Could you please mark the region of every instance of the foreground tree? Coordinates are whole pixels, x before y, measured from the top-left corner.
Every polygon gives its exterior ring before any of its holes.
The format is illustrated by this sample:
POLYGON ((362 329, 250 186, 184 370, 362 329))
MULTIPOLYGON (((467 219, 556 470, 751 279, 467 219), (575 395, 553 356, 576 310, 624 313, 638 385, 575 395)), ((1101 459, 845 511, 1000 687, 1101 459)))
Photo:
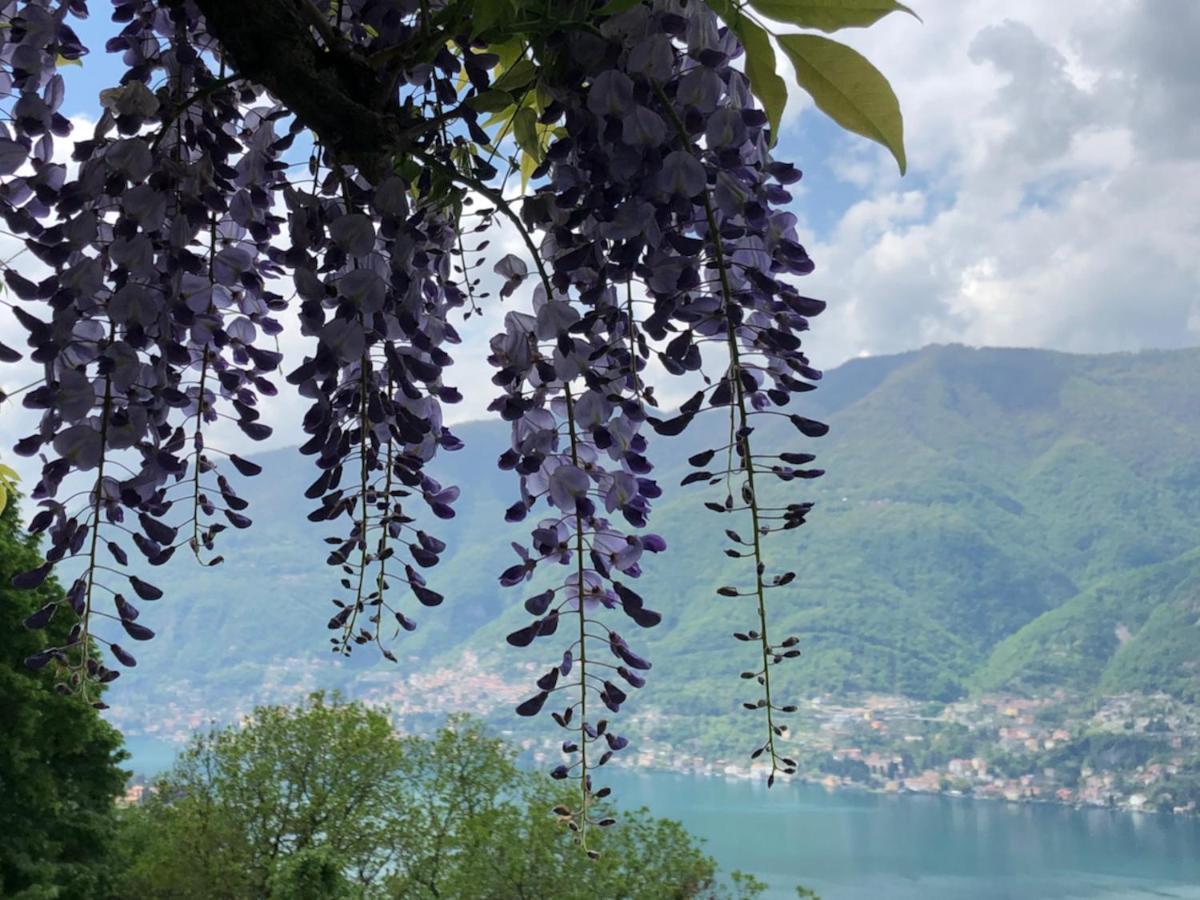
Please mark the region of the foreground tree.
POLYGON ((39 608, 62 597, 61 588, 51 579, 32 591, 18 591, 9 585, 12 576, 38 563, 40 556, 37 539, 24 535, 15 503, 0 513, 0 836, 0 896, 25 900, 71 899, 104 896, 112 840, 113 800, 122 792, 126 775, 118 766, 123 758, 121 736, 79 697, 56 691, 50 672, 31 672, 17 661, 41 652, 49 642, 63 643, 71 626, 62 619, 35 633, 20 627, 20 622, 39 608))
MULTIPOLYGON (((812 504, 798 498, 767 504, 762 484, 820 476, 805 448, 760 446, 753 435, 762 416, 786 416, 804 439, 828 430, 788 405, 820 378, 800 343, 823 302, 802 295, 795 282, 814 268, 785 209, 800 171, 771 155, 786 92, 765 20, 824 30, 867 25, 904 6, 891 0, 623 0, 553 3, 537 0, 113 0, 114 35, 105 47, 128 66, 120 84, 103 93, 99 124, 70 150, 76 171, 55 159, 55 141, 69 134, 58 67, 86 55, 70 21, 87 13, 85 0, 10 0, 0 6, 0 89, 10 121, 0 132, 0 212, 31 256, 3 273, 41 377, 22 392, 25 407, 43 411, 39 426, 14 449, 44 458, 32 530, 49 534, 47 560, 16 579, 31 588, 66 558, 83 567, 63 599, 31 618, 77 617, 74 638, 33 659, 90 697, 92 637, 144 640, 154 636, 136 605, 164 592, 126 569, 131 554, 158 566, 184 547, 212 566, 219 532, 251 525, 228 474, 256 475, 259 466, 212 445, 212 425, 225 417, 255 440, 270 435, 261 412, 276 394, 282 312, 296 316, 310 351, 285 377, 311 404, 302 424, 316 468, 311 519, 342 526, 327 541, 342 590, 329 623, 338 653, 372 642, 390 659, 389 639, 416 626, 411 606, 443 602, 425 576, 446 546, 417 519, 422 505, 435 519, 452 517, 459 490, 436 481, 435 455, 461 446, 443 421, 443 405, 461 399, 449 380, 457 324, 493 301, 479 274, 492 230, 512 228, 528 253, 492 259, 502 300, 533 280, 523 309, 510 309, 491 345, 495 412, 513 427, 497 465, 517 475, 513 524, 544 507, 499 583, 512 588, 558 566, 524 602, 532 620, 507 638, 516 647, 564 633, 520 715, 548 711, 567 735, 557 777, 577 781, 569 818, 583 836, 603 795, 591 775, 629 742, 608 723, 651 668, 607 614, 619 611, 640 628, 661 620, 631 585, 665 540, 645 529, 660 487, 651 477, 645 428, 675 436, 703 412, 728 420, 727 441, 693 456, 693 480, 724 486, 724 501, 707 504, 727 521, 731 556, 748 560, 744 584, 715 587, 722 597, 746 599, 747 703, 764 728, 754 750, 775 772, 795 769, 775 744, 791 706, 771 694, 771 667, 798 653, 799 638, 769 633, 766 598, 795 577, 770 567, 764 539, 803 524, 812 504), (663 371, 697 390, 674 415, 660 416, 653 383, 663 371)), ((886 144, 904 168, 900 110, 886 81, 857 52, 817 34, 776 34, 803 87, 844 126, 886 144)), ((135 658, 118 643, 111 652, 126 667, 135 658)), ((0 346, 0 360, 15 362, 21 353, 0 346)))
MULTIPOLYGON (((125 875, 116 895, 145 898, 337 897, 458 898, 676 898, 729 896, 716 882, 716 867, 678 823, 650 817, 644 810, 625 816, 596 840, 606 852, 597 862, 582 856, 548 809, 562 800, 562 788, 543 776, 517 769, 510 748, 469 719, 454 719, 432 738, 395 737, 384 712, 317 694, 299 708, 262 707, 244 724, 197 737, 161 780, 147 805, 127 811, 120 841, 128 857, 122 861, 125 875)), ((741 876, 737 896, 753 896, 758 885, 741 876)))

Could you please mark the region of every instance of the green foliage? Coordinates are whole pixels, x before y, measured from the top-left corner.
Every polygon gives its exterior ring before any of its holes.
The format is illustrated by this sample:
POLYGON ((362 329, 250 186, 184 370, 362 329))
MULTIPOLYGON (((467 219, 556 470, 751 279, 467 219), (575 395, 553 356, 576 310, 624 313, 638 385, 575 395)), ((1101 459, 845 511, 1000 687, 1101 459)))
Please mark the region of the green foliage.
POLYGON ((336 900, 352 896, 349 884, 342 870, 342 863, 336 855, 327 848, 308 847, 285 856, 272 874, 269 888, 271 897, 277 900, 336 900))
POLYGON ((111 847, 113 799, 121 793, 126 775, 118 766, 123 757, 120 735, 80 698, 56 693, 49 671, 30 672, 21 662, 51 642, 62 643, 66 626, 52 622, 47 631, 31 632, 22 627, 22 620, 62 592, 52 579, 32 591, 17 591, 9 586, 12 576, 41 563, 37 540, 22 533, 16 503, 10 503, 0 515, 0 735, 0 896, 25 900, 70 900, 102 896, 108 877, 107 856, 111 847))
POLYGON ((1107 576, 1000 642, 973 680, 980 689, 1014 688, 1029 693, 1040 693, 1057 686, 1080 690, 1097 688, 1106 693, 1164 691, 1192 703, 1200 699, 1195 623, 1198 618, 1196 573, 1200 572, 1200 552, 1191 552, 1169 561, 1107 576))
POLYGON ((970 758, 979 754, 982 749, 995 739, 994 731, 985 733, 957 724, 949 723, 938 728, 927 742, 914 745, 908 749, 910 760, 910 770, 919 772, 926 769, 943 767, 952 759, 970 758))
POLYGON ((771 37, 777 40, 794 67, 797 85, 812 97, 817 107, 846 129, 880 143, 892 153, 903 176, 907 166, 903 137, 903 121, 898 101, 887 79, 864 57, 846 45, 815 35, 773 33, 751 13, 787 24, 829 32, 848 27, 867 27, 892 12, 914 12, 893 0, 753 0, 745 6, 734 0, 705 0, 738 37, 746 52, 745 72, 770 121, 773 140, 778 138, 778 129, 787 98, 787 86, 776 72, 776 59, 771 37))
POLYGON ((751 0, 750 6, 767 18, 809 29, 815 29, 830 32, 849 27, 868 27, 886 15, 895 12, 906 12, 915 16, 910 8, 893 0, 751 0))
MULTIPOLYGON (((776 140, 787 97, 787 85, 777 73, 772 36, 784 47, 796 70, 798 87, 812 95, 818 107, 843 127, 883 144, 896 157, 902 175, 906 167, 899 105, 886 79, 858 53, 839 43, 814 36, 772 33, 756 16, 804 28, 829 32, 849 27, 867 27, 892 12, 916 13, 894 0, 755 0, 747 5, 731 0, 706 0, 745 46, 745 72, 770 121, 772 140, 776 140)), ((492 113, 486 127, 500 126, 497 142, 509 133, 516 141, 519 166, 525 180, 541 160, 544 143, 531 124, 546 108, 539 90, 543 72, 556 66, 555 53, 547 50, 546 37, 579 25, 579 9, 573 6, 555 6, 529 0, 482 0, 474 3, 448 3, 434 20, 450 34, 466 33, 487 43, 487 51, 500 55, 496 78, 485 98, 471 102, 478 109, 492 113)), ((629 0, 612 0, 592 13, 591 17, 617 15, 637 5, 629 0)))
POLYGON ((10 467, 4 464, 0 464, 0 513, 3 513, 9 502, 10 497, 15 496, 18 477, 17 473, 10 467))
POLYGON ((772 141, 777 141, 779 125, 787 98, 787 85, 776 71, 776 56, 769 31, 749 15, 746 7, 733 0, 705 0, 709 7, 716 12, 737 37, 745 51, 745 73, 749 81, 751 89, 760 102, 769 119, 772 141))
POLYGON ((1191 565, 1188 576, 1157 597, 1158 601, 1135 634, 1120 642, 1102 674, 1099 685, 1101 691, 1112 693, 1134 690, 1145 692, 1163 691, 1191 703, 1200 703, 1200 661, 1197 657, 1197 643, 1200 639, 1200 578, 1196 573, 1200 566, 1200 554, 1191 554, 1185 558, 1191 565))
POLYGON ((907 165, 903 140, 903 122, 898 101, 887 79, 864 57, 850 47, 820 36, 795 34, 779 36, 779 42, 795 69, 798 83, 810 94, 818 107, 844 128, 867 137, 885 146, 895 158, 903 175, 907 165))
POLYGON ((511 22, 516 15, 516 4, 510 0, 478 0, 474 5, 474 12, 470 32, 470 37, 475 38, 496 28, 511 22))
MULTIPOLYGON (((389 836, 394 826, 391 799, 401 788, 403 751, 384 715, 359 705, 328 702, 318 693, 303 708, 262 707, 242 726, 198 735, 158 785, 158 794, 142 813, 150 822, 133 824, 142 834, 141 851, 130 863, 125 885, 128 894, 202 899, 214 891, 227 896, 265 896, 284 857, 314 848, 333 854, 348 871, 375 872, 389 859, 389 836)), ((313 874, 310 868, 277 877, 294 878, 313 874)))
POLYGON ((787 88, 785 80, 776 73, 776 55, 768 32, 746 16, 735 16, 730 25, 745 49, 745 72, 754 92, 768 115, 773 140, 777 141, 781 121, 787 98, 787 88))
MULTIPOLYGON (((564 800, 561 787, 544 776, 519 770, 508 746, 473 720, 457 717, 431 738, 394 735, 385 712, 315 693, 302 707, 262 707, 244 724, 198 736, 158 784, 150 802, 126 815, 121 836, 127 855, 118 896, 143 898, 282 897, 304 900, 320 897, 473 898, 679 898, 728 896, 717 881, 715 864, 677 822, 653 818, 645 809, 623 815, 594 839, 601 858, 590 861, 550 810, 564 800)), ((753 897, 762 889, 753 878, 737 876, 734 897, 753 897)))
POLYGON ((1153 733, 1125 734, 1106 732, 1099 732, 1080 736, 1069 743, 1046 753, 1043 758, 1044 765, 1078 773, 1082 766, 1098 770, 1130 771, 1164 755, 1164 751, 1169 751, 1169 745, 1162 735, 1153 733))

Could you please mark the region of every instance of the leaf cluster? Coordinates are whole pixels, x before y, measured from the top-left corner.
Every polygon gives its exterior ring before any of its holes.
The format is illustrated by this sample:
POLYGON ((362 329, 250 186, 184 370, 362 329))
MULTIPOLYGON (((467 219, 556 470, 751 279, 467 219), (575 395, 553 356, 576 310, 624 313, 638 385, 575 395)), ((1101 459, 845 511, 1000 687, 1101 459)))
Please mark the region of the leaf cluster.
MULTIPOLYGON (((895 11, 916 15, 907 5, 889 0, 704 0, 734 33, 745 50, 745 72, 770 121, 773 142, 778 140, 781 120, 788 98, 788 85, 778 72, 777 44, 793 69, 796 86, 808 94, 819 109, 847 130, 884 145, 894 157, 902 175, 907 169, 902 115, 898 99, 886 77, 860 53, 840 42, 815 34, 778 32, 780 25, 825 32, 868 27, 895 11)), ((437 20, 448 34, 468 33, 478 46, 463 48, 464 53, 480 52, 497 55, 496 82, 468 102, 478 111, 492 114, 483 126, 495 129, 493 147, 507 138, 515 141, 523 186, 542 163, 550 140, 564 132, 558 123, 541 121, 554 102, 547 88, 566 51, 557 37, 578 30, 595 31, 597 23, 635 7, 641 0, 611 0, 590 11, 585 3, 552 4, 539 0, 484 0, 447 4, 437 20)))
MULTIPOLYGON (((549 810, 564 799, 561 789, 546 777, 520 770, 510 747, 471 718, 454 717, 432 737, 396 735, 385 711, 316 693, 298 707, 262 707, 241 725, 198 735, 155 786, 149 802, 126 812, 120 836, 125 855, 117 897, 170 898, 248 897, 569 898, 604 896, 639 898, 728 897, 718 880, 716 866, 678 822, 654 818, 645 810, 622 815, 619 823, 595 836, 596 860, 581 854, 549 810)), ((763 885, 744 875, 735 882, 736 897, 753 897, 763 885)))
POLYGON ((774 32, 768 23, 778 23, 827 32, 871 25, 892 12, 916 13, 897 0, 751 0, 744 4, 734 0, 705 0, 732 29, 746 50, 745 69, 753 90, 769 117, 776 140, 788 93, 786 84, 777 72, 777 62, 772 38, 778 43, 794 70, 797 85, 811 96, 817 107, 846 129, 886 146, 895 159, 902 175, 907 169, 900 105, 887 79, 863 56, 846 45, 818 35, 774 32))
POLYGON ((123 787, 121 736, 79 697, 56 692, 50 673, 28 671, 20 660, 39 651, 50 641, 61 640, 66 624, 52 622, 47 632, 30 632, 21 625, 24 618, 63 592, 52 578, 30 592, 10 587, 11 578, 40 559, 37 539, 23 535, 17 503, 10 503, 0 514, 0 835, 0 896, 30 900, 55 897, 69 900, 102 895, 109 881, 108 855, 112 850, 112 803, 123 787))

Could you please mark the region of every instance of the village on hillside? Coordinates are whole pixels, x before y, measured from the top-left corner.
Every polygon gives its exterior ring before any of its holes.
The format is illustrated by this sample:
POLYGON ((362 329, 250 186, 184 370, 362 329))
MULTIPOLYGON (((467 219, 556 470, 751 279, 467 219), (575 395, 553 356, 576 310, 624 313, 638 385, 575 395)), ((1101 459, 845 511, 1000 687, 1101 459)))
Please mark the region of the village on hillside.
MULTIPOLYGON (((852 699, 817 697, 802 702, 785 741, 785 754, 798 760, 802 779, 830 787, 958 795, 1015 802, 1041 802, 1194 815, 1200 798, 1200 709, 1162 695, 1119 695, 1098 699, 1074 698, 1059 692, 1048 697, 984 696, 943 705, 892 695, 871 695, 852 699)), ((467 650, 454 665, 399 675, 393 670, 357 672, 346 695, 390 710, 400 731, 426 732, 440 725, 447 710, 467 712, 495 721, 535 764, 547 765, 558 758, 557 741, 524 729, 506 713, 527 694, 526 679, 500 675, 467 650)), ((204 706, 204 691, 183 689, 169 701, 151 709, 114 702, 109 717, 125 734, 145 736, 181 747, 198 729, 242 718, 260 703, 295 703, 316 688, 319 661, 296 659, 267 667, 259 689, 217 709, 204 706)), ((636 747, 614 759, 612 764, 735 779, 764 778, 767 770, 730 751, 700 752, 679 717, 658 709, 632 709, 624 730, 636 739, 636 747)), ((130 802, 142 798, 144 779, 130 785, 130 802)))
MULTIPOLYGON (((816 697, 801 705, 800 720, 783 751, 799 761, 803 778, 833 788, 854 788, 893 792, 939 793, 1018 802, 1048 802, 1083 806, 1194 814, 1200 797, 1200 710, 1162 695, 1118 695, 1083 704, 1060 693, 1046 699, 991 695, 944 705, 890 695, 873 695, 850 701, 816 697)), ((643 740, 640 752, 625 764, 741 779, 765 777, 769 767, 726 758, 706 759, 665 741, 643 740)), ((670 732, 669 716, 643 713, 638 732, 670 732)))

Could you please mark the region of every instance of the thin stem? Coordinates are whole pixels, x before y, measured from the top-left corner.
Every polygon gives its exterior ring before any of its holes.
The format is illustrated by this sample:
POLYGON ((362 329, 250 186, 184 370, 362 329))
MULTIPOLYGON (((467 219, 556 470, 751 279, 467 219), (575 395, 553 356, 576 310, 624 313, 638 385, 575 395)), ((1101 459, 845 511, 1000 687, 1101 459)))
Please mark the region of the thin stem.
MULTIPOLYGON (((722 309, 725 315, 730 362, 728 371, 735 387, 739 424, 736 437, 749 496, 747 503, 751 513, 753 532, 753 555, 755 566, 756 595, 760 627, 760 641, 763 664, 762 682, 766 704, 768 735, 767 745, 770 754, 772 767, 769 780, 773 780, 778 764, 776 753, 769 665, 771 656, 767 631, 763 577, 765 566, 762 555, 760 525, 744 388, 741 380, 740 360, 736 326, 729 313, 732 296, 721 238, 711 197, 706 184, 702 193, 707 229, 706 237, 711 245, 720 281, 722 309)), ((672 120, 685 147, 691 150, 691 142, 683 125, 660 85, 654 81, 654 88, 664 108, 672 120)))
MULTIPOLYGON (((587 688, 586 617, 584 597, 584 553, 582 524, 577 508, 575 517, 576 557, 576 598, 578 614, 580 691, 580 751, 581 757, 580 784, 581 806, 578 823, 580 844, 586 849, 586 832, 590 794, 588 783, 587 736, 585 729, 587 688)), ((578 440, 573 412, 573 398, 569 385, 563 384, 567 408, 572 464, 578 466, 578 440)))
POLYGON ((346 652, 359 612, 363 606, 362 599, 366 573, 369 562, 368 534, 370 505, 368 500, 369 484, 367 455, 365 451, 367 439, 368 411, 367 372, 369 363, 365 355, 360 363, 361 373, 361 398, 359 418, 360 440, 363 450, 359 455, 360 463, 360 490, 362 511, 358 529, 358 541, 360 549, 360 562, 358 568, 358 582, 352 612, 344 628, 341 647, 342 653, 346 652))
MULTIPOLYGON (((193 483, 193 505, 192 514, 193 532, 190 545, 197 560, 200 561, 200 538, 199 534, 200 490, 200 481, 203 456, 200 451, 202 436, 203 419, 205 410, 205 384, 208 370, 209 358, 207 341, 202 349, 202 361, 200 377, 198 386, 196 422, 193 445, 197 455, 194 466, 193 483)), ((211 289, 214 280, 213 267, 217 237, 216 232, 216 214, 210 214, 209 232, 209 245, 208 276, 211 289)), ((212 312, 213 308, 210 300, 208 312, 212 312)))
POLYGON ((242 80, 240 74, 221 78, 197 90, 192 94, 174 106, 163 120, 161 129, 151 143, 151 151, 156 150, 166 135, 173 123, 197 101, 205 99, 237 81, 242 80))
MULTIPOLYGON (((386 585, 386 550, 389 533, 389 517, 391 512, 392 494, 393 459, 392 455, 393 443, 390 439, 386 447, 386 470, 383 496, 385 512, 380 521, 381 533, 378 547, 379 569, 376 584, 379 603, 379 620, 376 624, 376 643, 382 650, 382 611, 386 606, 383 598, 386 585)), ((389 396, 393 388, 393 382, 389 375, 388 386, 389 396)))
POLYGON ((628 320, 630 347, 630 373, 633 389, 640 403, 644 408, 645 404, 638 374, 638 348, 636 322, 633 309, 632 282, 628 281, 627 286, 626 311, 628 320))
POLYGON ((507 218, 513 223, 530 253, 548 294, 548 300, 553 296, 552 285, 538 249, 525 225, 501 193, 480 180, 463 174, 452 167, 448 167, 439 160, 419 150, 413 152, 428 165, 437 169, 465 186, 469 187, 481 194, 496 205, 507 218))
POLYGON ((106 443, 112 397, 111 376, 106 376, 104 396, 100 424, 100 455, 95 482, 92 515, 92 529, 90 537, 89 558, 87 573, 87 586, 85 594, 85 609, 82 617, 81 656, 81 671, 83 675, 84 695, 86 699, 87 664, 90 657, 90 623, 93 587, 95 582, 96 555, 100 525, 100 513, 106 453, 106 443))

